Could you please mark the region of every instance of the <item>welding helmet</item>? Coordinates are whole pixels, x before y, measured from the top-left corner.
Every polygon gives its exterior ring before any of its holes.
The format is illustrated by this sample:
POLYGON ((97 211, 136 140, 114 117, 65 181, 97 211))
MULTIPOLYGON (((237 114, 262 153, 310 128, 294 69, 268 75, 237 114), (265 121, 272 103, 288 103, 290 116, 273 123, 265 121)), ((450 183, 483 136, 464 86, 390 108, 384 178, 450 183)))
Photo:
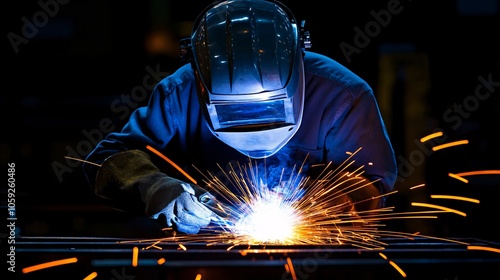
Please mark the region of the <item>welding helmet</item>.
POLYGON ((304 82, 303 51, 301 41, 301 33, 293 15, 285 6, 276 1, 254 0, 230 0, 215 3, 200 14, 194 25, 192 34, 188 42, 181 43, 181 54, 189 54, 192 67, 194 71, 199 101, 207 124, 211 132, 220 140, 242 153, 252 158, 263 158, 273 155, 285 145, 297 131, 301 123, 304 104, 304 82))

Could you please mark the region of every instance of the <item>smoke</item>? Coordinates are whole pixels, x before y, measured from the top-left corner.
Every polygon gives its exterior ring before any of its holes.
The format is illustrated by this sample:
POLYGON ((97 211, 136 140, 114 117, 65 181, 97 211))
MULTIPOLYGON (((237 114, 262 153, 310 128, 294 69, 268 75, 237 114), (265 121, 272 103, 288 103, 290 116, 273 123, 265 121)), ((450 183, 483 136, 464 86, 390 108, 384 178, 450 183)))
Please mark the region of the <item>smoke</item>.
POLYGON ((265 187, 269 190, 277 192, 288 198, 292 197, 296 198, 303 195, 303 190, 298 190, 299 187, 302 181, 306 176, 309 167, 307 163, 305 163, 304 158, 300 159, 294 157, 289 148, 284 148, 271 157, 270 157, 256 161, 258 176, 260 181, 259 184, 261 187, 265 187))

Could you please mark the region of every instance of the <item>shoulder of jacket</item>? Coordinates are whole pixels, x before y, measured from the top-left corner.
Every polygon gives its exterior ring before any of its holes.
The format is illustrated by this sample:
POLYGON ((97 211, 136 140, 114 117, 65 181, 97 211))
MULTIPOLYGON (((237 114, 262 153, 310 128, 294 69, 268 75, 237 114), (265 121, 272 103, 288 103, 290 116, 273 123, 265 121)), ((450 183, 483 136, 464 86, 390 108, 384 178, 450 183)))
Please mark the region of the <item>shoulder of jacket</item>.
POLYGON ((194 80, 194 74, 190 65, 186 64, 179 68, 171 74, 162 79, 158 84, 158 86, 161 86, 164 91, 170 92, 176 90, 182 89, 189 86, 194 80))
POLYGON ((304 58, 304 68, 306 75, 320 77, 329 80, 333 83, 355 92, 373 91, 367 82, 348 68, 332 58, 315 52, 306 51, 304 58))

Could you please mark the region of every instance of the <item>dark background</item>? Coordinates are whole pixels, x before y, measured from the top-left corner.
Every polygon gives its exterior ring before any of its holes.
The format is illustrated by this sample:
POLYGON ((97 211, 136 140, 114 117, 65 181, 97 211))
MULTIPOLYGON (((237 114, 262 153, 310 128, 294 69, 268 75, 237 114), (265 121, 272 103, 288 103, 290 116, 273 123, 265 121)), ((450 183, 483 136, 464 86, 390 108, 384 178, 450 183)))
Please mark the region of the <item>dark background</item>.
MULTIPOLYGON (((180 1, 156 0, 127 2, 107 0, 42 1, 11 1, 3 11, 4 32, 3 89, 0 98, 2 129, 0 156, 3 161, 16 164, 16 204, 18 233, 31 236, 127 236, 155 234, 157 228, 140 217, 131 217, 102 205, 86 182, 79 163, 64 158, 68 156, 83 158, 103 134, 100 121, 108 118, 118 130, 131 112, 114 110, 112 104, 131 109, 148 102, 146 96, 136 95, 145 90, 144 77, 151 77, 151 69, 164 76, 179 67, 179 39, 188 36, 194 19, 210 1, 180 1), (135 97, 127 104, 124 96, 135 97)), ((395 148, 402 173, 396 186, 398 193, 389 197, 389 202, 398 212, 423 210, 409 205, 414 201, 433 203, 450 207, 467 213, 466 218, 454 214, 444 215, 438 221, 417 220, 388 222, 394 229, 448 237, 472 237, 498 240, 498 205, 500 190, 500 175, 470 176, 467 184, 451 178, 447 174, 479 170, 500 170, 498 125, 500 106, 500 60, 499 25, 500 0, 392 1, 339 1, 332 3, 310 0, 306 1, 283 1, 300 21, 304 18, 312 39, 312 50, 330 56, 346 66, 370 83, 375 91, 395 148), (469 144, 432 152, 414 143, 437 129, 445 134, 435 144, 467 139, 469 144), (482 203, 430 200, 430 194, 459 195, 479 199, 482 203), (477 96, 476 89, 480 84, 479 76, 494 82, 487 92, 484 87, 477 96), (348 44, 357 50, 347 56, 341 49, 348 44), (357 29, 370 33, 363 41, 357 37, 357 29), (445 114, 461 105, 463 114, 445 114), (410 190, 412 186, 424 183, 426 187, 410 190), (399 7, 397 14, 391 5, 399 7)), ((2 186, 2 206, 6 208, 6 187, 2 186)))

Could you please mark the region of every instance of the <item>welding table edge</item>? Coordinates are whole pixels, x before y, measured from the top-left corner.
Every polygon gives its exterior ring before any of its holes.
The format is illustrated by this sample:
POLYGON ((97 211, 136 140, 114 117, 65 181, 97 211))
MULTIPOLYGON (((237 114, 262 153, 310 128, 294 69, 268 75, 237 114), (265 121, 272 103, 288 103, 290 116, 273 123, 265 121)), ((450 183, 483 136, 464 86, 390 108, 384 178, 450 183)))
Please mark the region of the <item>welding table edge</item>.
MULTIPOLYGON (((381 257, 379 253, 385 254, 390 260, 403 267, 409 275, 409 279, 450 279, 473 280, 488 277, 497 273, 500 266, 500 253, 475 250, 467 251, 467 245, 424 238, 415 240, 397 239, 385 239, 390 245, 380 250, 371 250, 337 245, 321 246, 269 246, 250 249, 240 246, 227 251, 228 245, 212 246, 202 243, 186 244, 187 250, 182 250, 176 242, 165 242, 157 244, 163 249, 152 248, 143 250, 154 242, 143 242, 143 238, 137 240, 118 238, 82 237, 31 237, 27 236, 16 239, 16 261, 19 267, 26 267, 53 260, 76 257, 79 262, 69 266, 22 275, 25 280, 38 279, 38 275, 58 276, 62 273, 75 273, 75 275, 84 275, 94 271, 102 277, 117 277, 114 273, 118 271, 122 274, 138 276, 155 274, 156 278, 147 278, 152 280, 179 279, 178 275, 191 275, 191 273, 203 273, 203 279, 232 280, 236 277, 243 280, 252 279, 290 279, 284 267, 290 261, 298 273, 305 273, 312 269, 311 275, 305 275, 311 280, 321 280, 330 273, 345 274, 347 279, 354 274, 357 279, 402 279, 388 264, 388 260, 381 257), (133 247, 139 247, 137 265, 133 265, 132 252, 133 247), (163 258, 166 262, 157 262, 163 258)), ((467 239, 469 245, 500 247, 498 243, 475 239, 467 239)))
MULTIPOLYGON (((158 243, 156 248, 145 249, 153 243, 138 239, 107 238, 95 237, 31 237, 27 236, 16 239, 16 252, 20 254, 64 254, 69 255, 74 254, 87 255, 92 254, 103 259, 112 259, 107 256, 113 255, 113 259, 117 259, 116 255, 130 260, 133 246, 138 248, 141 260, 157 258, 164 256, 177 257, 180 265, 185 265, 183 258, 187 255, 196 256, 195 261, 225 261, 230 258, 234 261, 240 258, 246 261, 251 257, 255 261, 263 261, 263 264, 269 264, 269 256, 276 256, 276 262, 270 262, 276 265, 283 265, 283 260, 287 257, 295 259, 314 257, 318 264, 333 265, 339 263, 343 263, 345 259, 356 263, 360 261, 365 262, 380 261, 379 252, 388 255, 391 259, 406 263, 425 262, 487 262, 500 263, 500 254, 478 250, 468 250, 466 244, 425 239, 414 240, 398 239, 386 239, 391 244, 383 249, 365 249, 354 247, 347 247, 342 245, 276 246, 235 247, 228 251, 229 245, 223 244, 209 246, 203 243, 185 244, 187 250, 181 250, 178 243, 172 242, 164 242, 158 243)), ((472 245, 480 246, 499 247, 498 243, 474 239, 469 239, 466 243, 472 245)))

